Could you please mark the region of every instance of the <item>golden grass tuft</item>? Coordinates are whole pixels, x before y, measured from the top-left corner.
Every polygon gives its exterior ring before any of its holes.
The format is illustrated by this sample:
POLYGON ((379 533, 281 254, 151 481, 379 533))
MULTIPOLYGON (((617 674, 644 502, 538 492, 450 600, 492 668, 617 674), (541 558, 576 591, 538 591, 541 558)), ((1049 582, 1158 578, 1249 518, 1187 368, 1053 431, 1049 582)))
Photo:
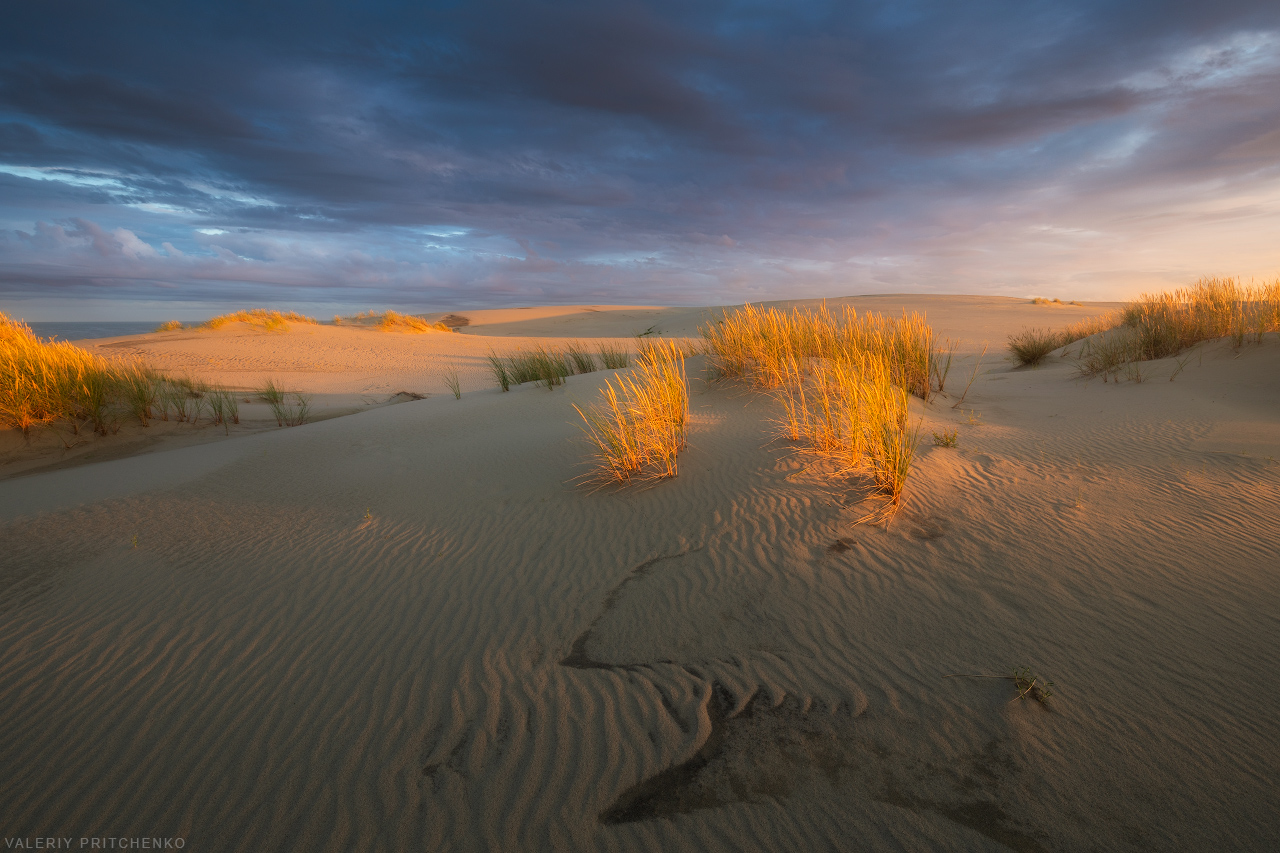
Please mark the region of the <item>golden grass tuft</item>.
POLYGON ((619 376, 605 383, 602 402, 586 411, 574 406, 584 421, 584 432, 594 448, 594 470, 583 478, 598 485, 635 480, 675 477, 678 471, 677 456, 686 446, 686 433, 689 414, 689 398, 683 351, 675 341, 644 342, 636 359, 636 370, 629 376, 619 376))
MULTIPOLYGON (((1119 312, 1115 329, 1107 334, 1085 341, 1077 357, 1077 369, 1081 376, 1125 377, 1131 381, 1143 381, 1150 373, 1141 369, 1139 362, 1174 357, 1208 340, 1229 339, 1236 349, 1248 342, 1261 344, 1266 334, 1280 332, 1280 280, 1267 284, 1243 284, 1232 278, 1206 277, 1190 286, 1159 294, 1144 294, 1119 312)), ((1169 380, 1174 379, 1186 364, 1181 361, 1169 380)))
POLYGON ((381 313, 370 311, 359 313, 348 317, 334 316, 333 325, 350 325, 372 327, 388 332, 421 333, 439 331, 452 331, 451 327, 442 322, 430 323, 418 317, 389 310, 381 313))
POLYGON ((59 422, 69 422, 76 433, 87 426, 104 435, 118 431, 123 419, 132 413, 145 425, 152 419, 157 386, 162 380, 159 374, 135 362, 106 360, 70 343, 44 340, 35 336, 27 325, 0 313, 0 425, 21 430, 28 437, 32 428, 59 422))
POLYGON ((711 372, 718 377, 737 377, 774 392, 783 409, 777 425, 782 438, 805 442, 810 453, 839 460, 841 473, 864 475, 882 501, 881 508, 862 520, 888 521, 900 506, 919 440, 919 427, 909 428, 909 398, 913 395, 928 401, 945 383, 954 347, 938 352, 932 330, 922 315, 905 312, 898 318, 874 314, 860 315, 847 305, 837 317, 828 310, 783 312, 748 305, 701 329, 711 372))
POLYGON ((184 327, 181 321, 175 320, 162 322, 155 330, 155 332, 163 332, 179 330, 183 329, 184 327))
POLYGON ((1122 311, 1123 324, 1134 331, 1143 359, 1157 359, 1171 356, 1204 341, 1229 337, 1237 348, 1248 340, 1261 344, 1264 334, 1280 331, 1280 280, 1262 285, 1241 285, 1235 278, 1201 278, 1190 287, 1155 295, 1145 294, 1122 311))
POLYGON ((203 329, 215 330, 231 323, 241 322, 273 331, 287 331, 290 323, 307 324, 316 325, 317 321, 313 318, 294 312, 271 311, 264 309, 249 309, 217 316, 207 321, 199 327, 203 329))
POLYGON ((442 323, 429 323, 421 318, 388 310, 382 314, 377 324, 378 328, 384 331, 391 331, 417 333, 421 333, 433 331, 452 331, 449 327, 442 323))
POLYGON ((816 311, 799 310, 787 313, 748 305, 701 329, 712 372, 719 377, 742 378, 764 389, 779 388, 786 382, 788 366, 808 359, 847 360, 867 354, 882 357, 894 384, 927 401, 935 390, 931 382, 937 356, 932 329, 921 314, 904 312, 901 317, 888 317, 878 314, 858 315, 853 306, 845 306, 837 317, 824 306, 816 311))

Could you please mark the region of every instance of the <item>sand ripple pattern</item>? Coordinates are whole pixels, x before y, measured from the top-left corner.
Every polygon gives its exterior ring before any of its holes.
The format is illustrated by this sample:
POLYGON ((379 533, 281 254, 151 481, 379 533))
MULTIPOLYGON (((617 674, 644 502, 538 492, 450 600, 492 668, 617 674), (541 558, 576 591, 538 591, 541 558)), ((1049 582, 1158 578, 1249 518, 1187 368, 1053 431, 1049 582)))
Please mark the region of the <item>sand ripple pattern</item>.
POLYGON ((1280 478, 1263 460, 1196 454, 1202 424, 1163 431, 1156 418, 1085 423, 1048 448, 1025 423, 995 418, 954 451, 925 453, 909 509, 889 530, 856 527, 858 491, 767 440, 768 401, 713 386, 693 398, 698 427, 678 479, 647 490, 589 494, 565 482, 582 454, 564 395, 591 393, 586 381, 552 394, 534 389, 386 409, 247 440, 245 458, 184 488, 11 522, 0 534, 0 797, 4 835, 184 835, 193 850, 271 850, 1242 849, 1280 840, 1270 804, 1280 757, 1280 699, 1240 687, 1280 672, 1280 586, 1276 571, 1280 478), (1001 682, 942 681, 942 674, 1024 663, 1046 671, 1061 685, 1057 711, 1009 702, 1001 682), (682 765, 687 770, 661 818, 609 820, 629 790, 682 765), (1185 778, 1216 780, 1189 791, 1185 778))

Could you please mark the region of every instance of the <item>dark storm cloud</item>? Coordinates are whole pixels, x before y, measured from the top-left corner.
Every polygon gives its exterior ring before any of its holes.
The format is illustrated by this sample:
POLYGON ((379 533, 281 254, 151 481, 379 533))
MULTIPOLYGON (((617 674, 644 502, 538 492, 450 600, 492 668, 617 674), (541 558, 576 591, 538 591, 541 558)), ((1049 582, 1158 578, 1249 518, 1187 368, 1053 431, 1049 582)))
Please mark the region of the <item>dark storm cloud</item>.
POLYGON ((0 47, 0 299, 104 291, 123 299, 349 300, 409 305, 563 300, 691 302, 907 288, 1014 292, 1087 281, 1095 298, 1135 281, 1199 274, 1197 264, 1235 262, 1252 272, 1278 260, 1261 235, 1275 232, 1280 172, 1280 9, 1273 3, 697 3, 508 2, 433 4, 128 4, 48 2, 9 9, 0 47), (1187 253, 1224 213, 1232 229, 1260 236, 1198 261, 1187 253))

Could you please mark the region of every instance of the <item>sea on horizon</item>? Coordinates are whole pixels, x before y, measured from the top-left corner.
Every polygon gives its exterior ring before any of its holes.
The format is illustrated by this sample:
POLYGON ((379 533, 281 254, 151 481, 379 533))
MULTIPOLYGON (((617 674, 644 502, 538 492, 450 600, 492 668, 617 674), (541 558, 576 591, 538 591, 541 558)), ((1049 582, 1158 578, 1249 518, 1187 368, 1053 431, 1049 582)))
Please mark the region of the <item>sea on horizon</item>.
POLYGON ((134 335, 152 332, 160 325, 160 321, 81 321, 75 322, 59 321, 27 322, 35 335, 44 339, 68 341, 105 338, 134 335))

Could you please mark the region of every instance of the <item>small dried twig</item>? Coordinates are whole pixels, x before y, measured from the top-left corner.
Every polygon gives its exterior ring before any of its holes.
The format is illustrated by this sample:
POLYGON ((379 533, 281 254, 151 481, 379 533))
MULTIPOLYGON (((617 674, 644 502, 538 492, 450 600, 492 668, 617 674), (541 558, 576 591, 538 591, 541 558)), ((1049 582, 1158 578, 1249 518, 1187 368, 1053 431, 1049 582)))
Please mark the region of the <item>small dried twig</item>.
POLYGON ((1053 681, 1043 681, 1033 673, 1029 666, 1017 667, 1011 675, 970 674, 951 674, 942 677, 947 678, 986 678, 1008 680, 1013 682, 1018 694, 1010 702, 1025 698, 1029 696, 1041 704, 1046 704, 1048 699, 1052 696, 1053 681))

